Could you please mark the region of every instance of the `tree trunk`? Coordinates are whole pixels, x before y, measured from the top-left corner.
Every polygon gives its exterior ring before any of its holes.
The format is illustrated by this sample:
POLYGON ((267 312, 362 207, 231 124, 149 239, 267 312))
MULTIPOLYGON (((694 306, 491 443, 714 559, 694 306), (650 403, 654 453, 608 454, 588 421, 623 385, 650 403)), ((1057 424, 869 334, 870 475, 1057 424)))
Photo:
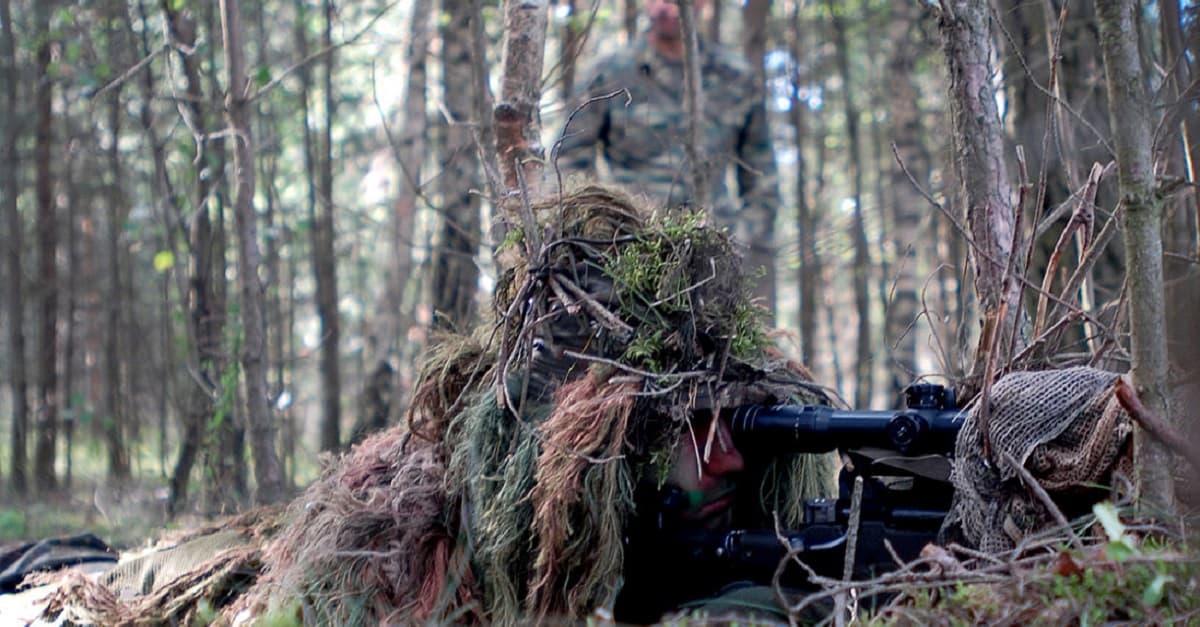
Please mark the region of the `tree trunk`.
MULTIPOLYGON (((233 333, 224 335, 218 368, 221 373, 219 396, 207 434, 205 451, 206 477, 202 501, 206 512, 215 514, 239 510, 247 499, 247 478, 245 454, 245 417, 238 381, 244 372, 236 362, 244 344, 244 332, 235 325, 233 333)), ((238 309, 230 306, 228 273, 229 241, 227 210, 230 206, 230 178, 227 173, 229 158, 223 134, 219 133, 208 141, 208 167, 216 173, 211 190, 211 203, 213 210, 213 259, 215 266, 213 274, 213 307, 225 320, 238 309)), ((202 47, 208 52, 201 68, 206 68, 210 94, 213 99, 226 91, 221 78, 222 66, 217 62, 222 51, 216 43, 223 42, 221 20, 218 3, 207 2, 199 5, 203 11, 204 29, 215 44, 202 47)), ((221 124, 220 119, 213 119, 210 126, 217 129, 221 124)), ((214 102, 214 106, 224 108, 224 104, 214 102)))
MULTIPOLYGON (((150 183, 151 197, 163 213, 163 220, 166 230, 161 239, 161 249, 177 256, 177 241, 187 234, 179 226, 180 208, 167 170, 165 150, 155 128, 155 118, 152 107, 154 88, 154 77, 151 67, 142 70, 139 82, 141 95, 140 120, 144 138, 151 154, 153 173, 150 183)), ((160 313, 161 335, 161 369, 167 364, 175 364, 171 315, 170 280, 174 273, 163 268, 160 283, 161 305, 160 313)), ((168 403, 172 377, 160 376, 158 380, 159 396, 158 400, 160 469, 163 477, 167 479, 167 433, 168 403)), ((131 8, 127 7, 122 16, 124 24, 124 35, 128 48, 144 56, 149 55, 149 38, 143 27, 140 38, 134 32, 131 8)), ((194 349, 187 354, 186 367, 194 371, 199 371, 192 359, 196 355, 194 349)), ((137 5, 144 25, 146 21, 144 5, 140 0, 137 5)), ((184 324, 190 341, 194 338, 192 326, 184 324)), ((186 301, 186 289, 180 288, 181 300, 186 301)), ((168 508, 175 502, 168 500, 168 508)))
POLYGON ((884 91, 888 94, 889 128, 899 163, 891 159, 888 171, 893 202, 891 208, 893 228, 891 234, 895 255, 893 296, 887 310, 885 337, 893 357, 890 386, 893 399, 898 398, 917 372, 916 356, 917 338, 915 327, 918 315, 918 250, 922 250, 920 226, 925 213, 932 210, 908 178, 900 164, 907 168, 918 185, 928 190, 930 165, 923 142, 924 137, 918 105, 920 101, 914 79, 918 52, 910 34, 920 16, 913 4, 903 3, 894 5, 894 13, 888 29, 893 48, 884 73, 884 91))
POLYGON ((626 45, 632 44, 636 39, 638 35, 637 28, 638 17, 641 4, 638 0, 623 0, 622 5, 623 10, 622 19, 623 32, 624 32, 626 45))
POLYGON ((953 125, 955 172, 962 186, 966 203, 966 221, 971 235, 975 274, 975 291, 983 310, 984 327, 975 357, 973 379, 981 383, 990 364, 1005 363, 1004 354, 1006 347, 1018 344, 1010 342, 1008 334, 1021 332, 1015 323, 1020 313, 1020 283, 1012 278, 1024 270, 1016 263, 1009 274, 1010 258, 1013 253, 1013 215, 1010 186, 1003 147, 1003 134, 992 82, 994 71, 991 62, 993 47, 990 28, 990 5, 964 0, 943 2, 939 23, 950 80, 950 108, 953 125))
POLYGON ((108 450, 108 475, 110 480, 123 481, 130 477, 130 464, 123 433, 125 417, 120 407, 121 374, 122 368, 119 343, 122 296, 120 239, 125 216, 119 143, 121 123, 123 113, 120 97, 121 90, 118 86, 111 91, 109 113, 109 129, 111 136, 108 156, 111 180, 111 186, 106 199, 108 206, 107 256, 109 260, 108 275, 108 296, 104 305, 105 330, 104 338, 105 387, 103 397, 103 414, 105 439, 108 450))
MULTIPOLYGON (((291 253, 287 257, 287 292, 286 319, 283 326, 283 330, 287 345, 286 362, 293 365, 297 360, 296 338, 294 332, 297 307, 296 288, 296 280, 300 273, 296 251, 296 241, 292 233, 288 243, 291 253)), ((283 407, 285 431, 283 442, 284 454, 289 461, 288 467, 287 482, 289 486, 296 486, 296 453, 299 436, 299 428, 295 412, 292 406, 292 400, 283 407)))
POLYGON ((405 344, 404 295, 412 274, 413 256, 413 229, 417 204, 421 194, 422 163, 425 157, 427 125, 426 112, 427 56, 430 42, 430 19, 433 8, 433 0, 415 0, 412 13, 410 45, 407 53, 408 69, 398 141, 393 147, 398 172, 398 191, 393 209, 389 216, 389 238, 384 265, 384 289, 368 339, 369 361, 374 376, 369 377, 362 394, 364 401, 351 436, 352 443, 388 425, 398 412, 402 393, 392 360, 400 354, 405 344))
MULTIPOLYGON (((170 280, 165 273, 159 278, 160 309, 159 313, 160 335, 160 373, 167 371, 168 365, 178 368, 174 347, 174 325, 172 321, 174 309, 170 294, 170 280)), ((172 377, 158 376, 158 385, 157 412, 159 435, 159 465, 161 479, 168 479, 168 428, 171 404, 169 403, 172 389, 171 383, 172 377)))
MULTIPOLYGON (((813 116, 813 138, 811 143, 815 146, 813 169, 811 228, 814 258, 819 262, 814 265, 812 278, 813 292, 812 308, 815 313, 819 306, 827 312, 828 328, 825 335, 828 341, 825 354, 828 358, 828 366, 824 366, 825 361, 813 362, 825 368, 825 376, 816 380, 833 380, 838 396, 844 396, 845 392, 840 361, 840 352, 835 341, 836 330, 833 325, 829 293, 831 289, 829 282, 825 280, 825 271, 834 271, 837 259, 830 259, 827 266, 816 254, 816 233, 829 204, 826 174, 829 162, 827 144, 830 132, 829 122, 824 115, 813 116)), ((813 78, 818 81, 817 87, 822 95, 828 92, 825 72, 814 72, 813 78)), ((817 354, 815 339, 818 334, 814 325, 812 353, 817 354)), ((818 19, 817 30, 824 31, 826 25, 818 19)))
POLYGON ((10 279, 6 298, 9 320, 10 362, 10 381, 12 400, 12 420, 10 436, 10 486, 16 494, 23 495, 27 489, 28 376, 25 358, 26 354, 24 328, 24 282, 21 256, 23 252, 23 226, 18 207, 18 168, 20 163, 17 151, 21 128, 18 105, 20 88, 17 66, 10 0, 0 0, 0 37, 0 52, 3 56, 3 83, 9 86, 4 92, 5 111, 0 117, 3 124, 3 165, 0 169, 0 184, 4 188, 1 209, 7 234, 5 238, 5 265, 10 279))
POLYGON ((743 51, 755 74, 756 85, 763 90, 765 83, 765 74, 764 61, 767 44, 767 22, 771 8, 771 0, 747 0, 743 12, 743 51))
MULTIPOLYGON (((1184 51, 1183 19, 1179 0, 1161 0, 1159 4, 1159 21, 1163 51, 1163 63, 1171 70, 1167 78, 1167 97, 1183 109, 1179 129, 1165 128, 1166 138, 1171 145, 1172 173, 1189 181, 1196 181, 1196 158, 1200 157, 1200 130, 1197 126, 1200 116, 1193 105, 1195 93, 1187 94, 1192 81, 1191 63, 1184 51)), ((1194 189, 1180 195, 1179 208, 1173 215, 1172 239, 1176 240, 1175 251, 1186 255, 1196 250, 1196 194, 1194 189)), ((1166 117, 1169 122, 1174 116, 1166 117)), ((1168 271, 1167 276, 1174 274, 1168 271)))
POLYGON ((693 193, 692 203, 706 211, 711 211, 711 199, 709 195, 709 163, 705 151, 704 113, 705 109, 702 76, 702 63, 699 53, 698 31, 695 16, 695 0, 678 0, 679 12, 684 43, 684 110, 688 118, 685 152, 689 168, 690 182, 693 193))
MULTIPOLYGON (((79 193, 80 182, 75 174, 77 150, 68 149, 62 162, 60 178, 60 195, 65 197, 65 202, 60 202, 66 209, 65 232, 66 238, 65 247, 67 262, 63 291, 66 297, 62 310, 61 343, 62 347, 62 371, 61 396, 63 400, 62 427, 64 473, 62 487, 70 492, 73 478, 75 414, 82 409, 75 378, 77 341, 83 327, 83 333, 94 336, 104 333, 103 329, 92 328, 88 334, 87 324, 79 324, 80 299, 93 308, 103 301, 98 286, 82 290, 79 285, 99 286, 101 274, 93 267, 81 281, 84 250, 89 258, 99 256, 95 233, 81 234, 81 223, 95 221, 94 208, 91 203, 79 202, 83 195, 79 193)), ((59 93, 63 146, 69 147, 76 138, 71 122, 71 102, 65 86, 59 93)), ((94 172, 97 180, 104 178, 90 159, 83 159, 84 179, 94 172)), ((87 377, 98 389, 107 377, 107 373, 87 377)), ((95 432, 108 426, 108 419, 93 422, 95 432)), ((91 351, 84 351, 89 357, 95 354, 91 351)))
MULTIPOLYGON (((189 335, 191 346, 189 383, 185 391, 181 443, 172 476, 168 512, 177 514, 186 502, 191 472, 198 456, 204 448, 205 429, 214 414, 215 398, 221 394, 222 373, 221 368, 225 311, 217 306, 214 266, 219 260, 222 278, 224 274, 224 259, 216 259, 216 238, 208 205, 212 177, 201 174, 210 165, 207 142, 198 142, 196 161, 198 168, 195 178, 194 213, 187 228, 189 260, 186 288, 189 335)), ((168 35, 179 45, 178 55, 186 83, 187 105, 180 111, 192 127, 202 134, 211 128, 196 55, 184 53, 196 45, 196 24, 188 12, 178 10, 173 2, 163 0, 161 5, 165 14, 168 35)), ((173 197, 164 167, 160 179, 169 206, 173 206, 173 197)), ((153 83, 146 82, 144 97, 149 101, 153 83)), ((149 53, 144 42, 143 54, 149 53)), ((175 217, 182 224, 182 214, 175 217)), ((151 76, 144 70, 147 82, 151 76)))
POLYGON ((221 0, 221 21, 225 44, 225 62, 228 75, 226 102, 226 118, 235 141, 234 158, 237 187, 235 213, 238 237, 238 271, 244 339, 241 355, 246 391, 246 403, 257 490, 256 503, 273 503, 282 496, 282 475, 275 446, 275 429, 268 404, 267 369, 265 354, 264 292, 259 273, 261 262, 253 197, 255 186, 254 149, 250 120, 249 83, 245 74, 238 0, 221 0))
POLYGON ((336 269, 333 188, 332 136, 333 113, 336 105, 332 83, 334 56, 332 48, 332 29, 333 9, 331 0, 323 0, 324 26, 321 43, 325 57, 323 65, 324 123, 322 127, 320 168, 318 175, 318 212, 312 228, 313 261, 317 292, 317 304, 321 327, 321 354, 320 361, 322 410, 320 426, 320 446, 322 451, 336 451, 340 448, 341 396, 341 376, 339 356, 340 338, 340 326, 336 269))
MULTIPOLYGON (((272 417, 276 416, 274 404, 284 390, 284 321, 281 292, 283 285, 281 254, 287 224, 277 208, 278 163, 282 147, 278 124, 280 120, 270 103, 270 98, 259 98, 256 116, 258 123, 258 134, 268 146, 261 151, 261 190, 266 203, 264 214, 265 240, 267 356, 269 379, 269 398, 272 402, 272 417)), ((269 35, 264 1, 255 5, 256 67, 268 67, 270 62, 268 53, 269 35)), ((286 466, 285 460, 281 459, 281 466, 286 466)))
POLYGON ((478 196, 470 191, 478 188, 479 180, 470 124, 474 107, 472 91, 479 88, 472 75, 472 20, 481 19, 472 9, 474 3, 469 0, 444 0, 442 10, 446 13, 441 21, 443 84, 446 96, 445 105, 450 118, 442 127, 443 168, 438 185, 443 207, 443 219, 434 270, 435 308, 435 325, 444 328, 468 329, 471 325, 478 274, 475 258, 480 236, 480 208, 478 196), (473 85, 473 90, 463 89, 463 85, 473 85))
POLYGON ((862 202, 862 163, 859 149, 858 110, 853 97, 854 89, 850 71, 845 19, 841 12, 846 9, 837 5, 830 0, 828 6, 832 16, 832 23, 839 68, 843 81, 842 87, 847 135, 852 172, 854 207, 852 233, 854 248, 853 286, 858 320, 855 371, 855 388, 854 399, 855 407, 867 408, 871 402, 872 382, 872 367, 869 281, 870 257, 865 230, 862 202))
MULTIPOLYGON (((1152 412, 1163 417, 1171 416, 1168 398, 1161 232, 1162 206, 1154 188, 1152 107, 1146 90, 1138 48, 1138 35, 1135 18, 1136 4, 1130 0, 1096 0, 1110 115, 1117 155, 1125 242, 1128 257, 1127 282, 1129 293, 1133 381, 1139 397, 1152 412)), ((1135 441, 1137 480, 1140 502, 1156 511, 1172 511, 1174 504, 1171 457, 1168 451, 1139 429, 1135 441)))
POLYGON ((581 24, 578 13, 578 0, 566 0, 568 11, 568 19, 563 27, 560 60, 562 76, 560 87, 560 97, 565 102, 569 102, 574 91, 577 63, 580 51, 580 47, 583 41, 581 24))
MULTIPOLYGON (((756 90, 761 94, 766 94, 765 71, 765 60, 768 28, 767 23, 771 9, 771 0, 748 0, 743 11, 743 52, 754 73, 756 90)), ((744 267, 763 272, 763 276, 755 281, 754 296, 759 299, 770 314, 769 323, 774 325, 777 315, 777 270, 775 242, 773 236, 762 242, 753 242, 746 254, 744 267)))
MULTIPOLYGON (((313 130, 310 124, 310 102, 312 87, 311 72, 306 64, 297 69, 300 81, 300 122, 303 133, 303 149, 306 192, 306 213, 310 226, 310 231, 315 230, 317 219, 317 173, 315 140, 313 130)), ((307 24, 308 20, 307 0, 294 0, 295 15, 294 34, 298 56, 305 59, 309 56, 307 24)), ((295 421, 294 413, 289 410, 289 425, 285 446, 287 457, 292 460, 289 470, 289 481, 293 481, 295 472, 295 457, 294 453, 300 433, 295 421)), ((293 329, 296 302, 295 293, 295 278, 298 273, 297 255, 292 255, 289 260, 289 275, 292 279, 289 286, 289 322, 287 326, 289 330, 293 329)), ((315 248, 315 234, 310 234, 310 247, 315 248)), ((289 355, 295 356, 294 345, 289 342, 289 355)), ((313 256, 311 249, 309 255, 313 256)))
POLYGON ((58 347, 59 295, 57 263, 58 247, 58 221, 56 213, 52 157, 53 131, 52 102, 54 81, 50 74, 52 40, 50 35, 50 22, 54 6, 51 0, 34 3, 37 33, 35 106, 37 119, 35 133, 35 189, 37 205, 37 232, 39 256, 38 280, 39 292, 38 375, 35 409, 36 421, 35 433, 34 476, 39 490, 44 492, 57 489, 55 467, 59 411, 57 359, 59 355, 58 347))
POLYGON ((510 190, 517 190, 536 199, 541 194, 545 152, 540 140, 541 124, 539 104, 541 96, 541 75, 543 67, 549 6, 548 0, 524 0, 523 2, 504 2, 506 16, 503 42, 502 61, 501 96, 494 113, 498 157, 503 183, 510 190))
POLYGON ((791 14, 791 36, 789 40, 790 56, 796 68, 792 71, 790 90, 791 98, 789 116, 794 132, 794 149, 796 153, 796 228, 798 233, 800 262, 798 271, 799 299, 799 326, 802 363, 811 368, 817 363, 815 349, 818 315, 818 285, 820 274, 820 261, 816 248, 815 228, 816 224, 808 197, 807 165, 804 154, 805 142, 808 137, 807 123, 808 103, 801 98, 801 88, 805 86, 810 78, 807 71, 801 71, 804 52, 803 24, 801 18, 801 3, 795 2, 791 14))

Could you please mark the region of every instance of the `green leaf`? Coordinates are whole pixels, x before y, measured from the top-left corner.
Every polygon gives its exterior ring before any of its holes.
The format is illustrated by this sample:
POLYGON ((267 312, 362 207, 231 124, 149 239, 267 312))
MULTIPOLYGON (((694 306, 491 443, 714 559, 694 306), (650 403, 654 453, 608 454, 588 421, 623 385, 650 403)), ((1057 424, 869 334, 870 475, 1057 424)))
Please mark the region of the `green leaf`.
POLYGON ((1144 605, 1151 606, 1156 606, 1163 600, 1165 589, 1165 585, 1175 579, 1173 577, 1160 572, 1155 578, 1147 587, 1143 594, 1142 600, 1144 605))
POLYGON ((264 86, 270 83, 272 76, 270 67, 266 65, 260 65, 255 72, 255 81, 258 86, 264 86))
POLYGON ((173 251, 161 251, 156 253, 153 259, 153 266, 156 271, 160 273, 163 273, 171 269, 174 265, 175 261, 175 257, 173 251))
POLYGON ((1120 520, 1119 515, 1115 507, 1111 502, 1106 501, 1093 505, 1093 511, 1098 520, 1102 525, 1109 540, 1113 542, 1119 542, 1124 539, 1125 527, 1120 520))
POLYGON ((1106 548, 1106 554, 1108 558, 1116 562, 1122 562, 1134 556, 1136 552, 1128 542, 1124 541, 1113 541, 1108 544, 1106 548))
POLYGON ((169 0, 169 7, 172 12, 176 12, 180 11, 184 8, 186 4, 186 0, 169 0))

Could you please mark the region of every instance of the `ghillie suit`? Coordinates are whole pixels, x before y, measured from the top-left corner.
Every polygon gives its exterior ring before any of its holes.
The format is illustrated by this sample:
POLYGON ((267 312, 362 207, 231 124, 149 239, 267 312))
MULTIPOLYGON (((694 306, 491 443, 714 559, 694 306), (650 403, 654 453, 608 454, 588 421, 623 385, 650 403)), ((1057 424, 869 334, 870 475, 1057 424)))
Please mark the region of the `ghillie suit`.
MULTIPOLYGON (((751 302, 736 251, 725 233, 706 225, 701 215, 684 212, 651 213, 620 192, 591 185, 533 207, 526 214, 542 226, 515 232, 508 245, 518 247, 517 262, 502 275, 494 300, 495 323, 470 336, 444 336, 427 357, 405 424, 364 441, 293 504, 289 526, 267 552, 265 577, 233 610, 282 611, 322 623, 399 622, 463 622, 508 624, 587 615, 597 608, 611 608, 622 584, 623 532, 637 514, 637 486, 665 480, 679 436, 686 437, 692 412, 753 403, 822 402, 825 397, 796 364, 789 363, 770 347, 760 310, 751 302)), ((760 477, 762 519, 777 511, 783 524, 799 524, 798 503, 823 491, 831 471, 828 457, 800 456, 779 461, 760 477)))

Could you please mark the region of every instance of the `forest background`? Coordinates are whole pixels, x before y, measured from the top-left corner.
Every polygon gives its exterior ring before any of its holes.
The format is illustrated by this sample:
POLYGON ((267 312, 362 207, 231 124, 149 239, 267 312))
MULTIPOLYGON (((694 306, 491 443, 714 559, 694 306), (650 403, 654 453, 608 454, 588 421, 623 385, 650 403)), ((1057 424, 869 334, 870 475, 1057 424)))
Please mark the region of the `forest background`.
MULTIPOLYGON (((492 0, 225 0, 0 0, 0 211, 4 258, 0 302, 0 541, 89 526, 129 543, 179 515, 211 515, 281 498, 315 478, 322 458, 399 419, 421 355, 441 328, 468 329, 487 316, 495 272, 491 202, 478 150, 500 82, 504 7, 492 0)), ((997 320, 972 236, 970 182, 954 162, 973 138, 952 122, 956 84, 948 12, 970 5, 985 25, 973 51, 992 65, 980 97, 997 107, 993 161, 1013 242, 1018 311, 1003 369, 1091 363, 1123 372, 1132 366, 1129 285, 1149 284, 1165 296, 1166 337, 1182 347, 1166 376, 1174 382, 1191 380, 1196 302, 1197 210, 1195 180, 1199 37, 1189 4, 1174 0, 1137 5, 1122 36, 1138 55, 1152 128, 1153 200, 1161 213, 1162 279, 1128 276, 1114 133, 1097 7, 1090 1, 944 2, 713 0, 699 22, 705 37, 745 54, 765 89, 783 196, 775 222, 778 343, 854 407, 894 407, 915 377, 953 383, 979 380, 997 320)), ((528 0, 548 17, 540 102, 541 139, 549 157, 571 109, 567 97, 593 61, 638 37, 645 24, 637 0, 528 0)))

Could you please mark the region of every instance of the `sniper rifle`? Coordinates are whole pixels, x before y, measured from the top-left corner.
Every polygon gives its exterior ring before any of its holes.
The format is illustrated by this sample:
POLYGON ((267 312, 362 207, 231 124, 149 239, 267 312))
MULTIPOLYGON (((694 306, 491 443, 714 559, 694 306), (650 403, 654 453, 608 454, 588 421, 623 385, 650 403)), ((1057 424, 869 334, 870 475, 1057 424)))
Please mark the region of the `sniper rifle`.
MULTIPOLYGON (((673 597, 688 598, 699 589, 716 590, 733 581, 772 585, 776 571, 791 552, 819 575, 842 579, 850 528, 854 484, 860 476, 863 481, 853 572, 855 579, 869 578, 898 568, 897 558, 906 562, 916 558, 927 543, 934 542, 954 496, 949 472, 956 438, 966 415, 957 406, 954 392, 938 384, 915 384, 906 389, 906 408, 897 410, 839 410, 824 406, 744 406, 734 411, 729 423, 735 444, 747 463, 747 475, 760 472, 780 454, 842 452, 838 498, 809 499, 803 504, 804 522, 798 529, 737 528, 718 530, 660 528, 654 533, 646 577, 656 568, 652 564, 679 563, 686 576, 659 578, 656 599, 669 604, 673 597)), ((790 563, 779 580, 790 589, 811 588, 807 573, 790 563)), ((662 493, 660 510, 669 511, 679 496, 668 489, 662 493)), ((756 499, 758 494, 744 494, 738 499, 756 499)))

